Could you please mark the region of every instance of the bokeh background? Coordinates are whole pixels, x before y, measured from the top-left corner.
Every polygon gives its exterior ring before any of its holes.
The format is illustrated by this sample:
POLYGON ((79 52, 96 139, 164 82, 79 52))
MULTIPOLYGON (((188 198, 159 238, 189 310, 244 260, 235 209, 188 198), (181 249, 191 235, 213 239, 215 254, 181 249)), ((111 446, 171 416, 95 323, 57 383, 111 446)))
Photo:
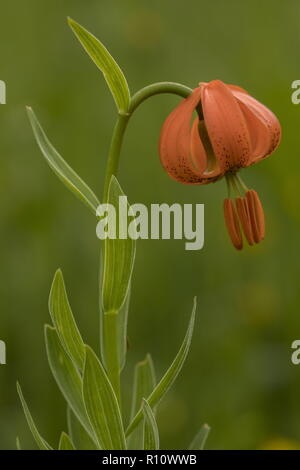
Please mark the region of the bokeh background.
POLYGON ((160 408, 159 423, 163 448, 185 448, 201 424, 207 421, 212 428, 207 447, 211 449, 251 449, 271 447, 300 447, 300 367, 291 364, 291 342, 300 337, 299 243, 300 237, 300 170, 299 149, 300 108, 291 103, 291 82, 300 78, 298 42, 300 5, 297 0, 205 1, 89 0, 13 1, 1 3, 0 52, 0 78, 7 83, 7 104, 0 106, 0 252, 0 338, 7 343, 7 365, 0 366, 0 449, 14 449, 17 434, 24 448, 35 448, 16 394, 15 381, 19 379, 34 417, 43 435, 55 446, 61 430, 66 428, 65 405, 48 368, 43 337, 43 325, 50 320, 47 309, 48 294, 55 269, 62 267, 73 310, 85 340, 98 350, 98 283, 99 243, 95 235, 95 221, 85 207, 66 190, 48 168, 35 143, 24 109, 27 104, 32 105, 52 141, 75 170, 101 195, 106 158, 116 113, 114 104, 102 76, 83 51, 66 24, 66 16, 71 16, 96 34, 105 44, 123 68, 132 92, 155 81, 172 80, 194 87, 200 82, 218 78, 244 87, 277 114, 282 124, 283 138, 280 148, 272 157, 242 173, 246 183, 258 191, 264 204, 267 221, 267 237, 262 245, 236 253, 229 242, 222 218, 222 202, 227 190, 224 182, 202 188, 181 185, 169 179, 160 166, 157 149, 160 125, 179 99, 173 96, 154 97, 138 110, 130 123, 123 151, 119 179, 131 202, 205 203, 205 248, 199 252, 186 252, 183 241, 142 241, 138 243, 129 324, 130 348, 124 378, 124 400, 129 403, 134 363, 151 351, 159 377, 173 358, 181 342, 190 314, 193 296, 198 295, 198 316, 191 352, 180 377, 160 408))

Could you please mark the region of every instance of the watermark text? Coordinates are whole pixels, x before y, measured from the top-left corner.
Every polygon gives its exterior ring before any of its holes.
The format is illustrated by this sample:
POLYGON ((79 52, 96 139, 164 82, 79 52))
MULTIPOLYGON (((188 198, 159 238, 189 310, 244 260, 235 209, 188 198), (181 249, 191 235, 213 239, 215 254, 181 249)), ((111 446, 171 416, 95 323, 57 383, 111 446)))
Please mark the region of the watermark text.
POLYGON ((108 239, 125 239, 130 238, 134 240, 141 239, 151 239, 155 240, 162 239, 166 240, 172 238, 176 240, 185 240, 185 250, 199 250, 203 248, 204 242, 204 204, 185 204, 181 205, 176 203, 169 205, 165 203, 159 204, 151 204, 150 210, 143 204, 137 203, 129 206, 126 196, 119 196, 118 208, 111 204, 102 204, 98 206, 96 214, 100 219, 97 225, 96 230, 97 237, 102 240, 108 239))

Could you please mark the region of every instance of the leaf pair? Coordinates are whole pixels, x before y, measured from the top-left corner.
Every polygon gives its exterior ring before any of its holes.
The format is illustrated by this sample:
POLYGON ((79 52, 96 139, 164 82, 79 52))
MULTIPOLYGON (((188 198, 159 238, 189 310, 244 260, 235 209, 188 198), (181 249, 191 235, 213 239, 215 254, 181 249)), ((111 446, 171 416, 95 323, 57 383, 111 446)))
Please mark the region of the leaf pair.
POLYGON ((73 316, 67 296, 61 272, 59 270, 55 276, 51 290, 49 302, 50 312, 55 328, 46 325, 46 341, 47 351, 50 367, 59 387, 72 411, 90 437, 98 444, 98 448, 107 449, 122 449, 126 448, 123 426, 120 411, 116 397, 102 365, 97 357, 90 347, 84 344, 73 316))
POLYGON ((77 373, 60 345, 58 337, 54 329, 48 326, 46 329, 46 340, 48 356, 51 369, 55 379, 69 406, 80 423, 99 449, 114 450, 123 450, 126 448, 124 431, 120 411, 117 400, 111 385, 103 368, 98 358, 89 346, 85 346, 85 359, 83 373, 82 377, 77 373))
MULTIPOLYGON (((79 361, 73 350, 69 340, 71 331, 75 331, 76 342, 81 350, 83 343, 75 322, 66 294, 62 276, 59 270, 55 276, 51 291, 49 303, 53 322, 57 329, 49 326, 45 328, 47 351, 50 367, 57 383, 70 408, 80 423, 84 431, 99 449, 126 449, 125 435, 119 406, 114 392, 101 363, 90 347, 84 345, 84 352, 83 375, 78 371, 82 364, 81 355, 79 361)), ((158 430, 155 420, 155 408, 170 388, 181 370, 190 346, 194 324, 196 305, 196 299, 194 305, 188 329, 180 349, 170 367, 156 386, 154 370, 150 356, 136 367, 132 411, 132 420, 126 432, 127 437, 133 432, 144 418, 143 447, 149 450, 158 448, 159 444, 158 430)), ((47 450, 52 448, 39 434, 33 421, 18 385, 18 390, 29 426, 39 447, 47 450)), ((128 441, 131 448, 139 448, 139 434, 133 434, 128 441)), ((199 442, 203 432, 195 441, 194 446, 200 445, 199 442)), ((63 437, 66 446, 67 437, 63 437)))
MULTIPOLYGON (((119 406, 114 392, 101 363, 90 347, 84 344, 73 316, 67 296, 61 271, 56 272, 50 294, 49 307, 54 327, 47 325, 45 329, 45 334, 47 354, 50 367, 57 384, 70 408, 68 421, 70 434, 80 434, 82 442, 83 439, 90 448, 124 450, 126 446, 125 437, 119 406)), ((18 391, 28 423, 39 449, 50 450, 51 446, 40 435, 34 423, 18 384, 18 391)), ((59 446, 64 448, 74 446, 73 442, 66 434, 62 434, 59 446)))
MULTIPOLYGON (((103 74, 114 98, 119 114, 126 114, 128 110, 130 101, 130 94, 128 85, 125 77, 122 71, 116 62, 101 42, 92 34, 76 22, 69 17, 68 21, 72 30, 88 54, 103 74)), ((37 142, 48 164, 65 185, 91 209, 95 215, 99 202, 97 197, 89 187, 65 161, 50 142, 31 108, 27 107, 28 116, 37 142)))

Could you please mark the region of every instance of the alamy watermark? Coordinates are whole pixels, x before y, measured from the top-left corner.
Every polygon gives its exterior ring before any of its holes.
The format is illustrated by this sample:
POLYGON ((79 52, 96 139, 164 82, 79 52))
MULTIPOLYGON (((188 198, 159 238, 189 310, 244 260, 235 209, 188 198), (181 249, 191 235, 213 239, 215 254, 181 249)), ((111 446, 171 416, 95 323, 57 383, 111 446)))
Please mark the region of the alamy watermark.
POLYGON ((294 351, 292 353, 291 358, 291 362, 295 365, 299 365, 300 363, 300 340, 294 340, 291 346, 291 347, 294 351))
POLYGON ((0 80, 0 104, 6 104, 6 85, 4 81, 0 80))
POLYGON ((150 210, 145 204, 136 203, 129 206, 126 196, 120 196, 117 207, 111 204, 102 204, 98 206, 96 214, 100 219, 97 225, 96 230, 97 237, 102 240, 107 239, 125 239, 130 238, 135 240, 140 239, 168 239, 185 240, 185 250, 199 250, 203 248, 204 242, 204 204, 180 204, 176 203, 169 205, 165 203, 159 204, 151 204, 150 210))
POLYGON ((4 341, 0 340, 0 365, 2 365, 6 364, 6 345, 4 341))

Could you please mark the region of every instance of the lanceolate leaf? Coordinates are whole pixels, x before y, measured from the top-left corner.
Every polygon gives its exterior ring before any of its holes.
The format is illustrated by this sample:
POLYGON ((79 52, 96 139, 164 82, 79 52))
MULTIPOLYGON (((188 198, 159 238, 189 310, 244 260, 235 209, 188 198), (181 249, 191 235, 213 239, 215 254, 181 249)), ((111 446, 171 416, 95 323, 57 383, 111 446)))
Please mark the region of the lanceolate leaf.
MULTIPOLYGON (((23 395, 20 385, 17 382, 17 389, 18 393, 24 412, 28 425, 36 443, 40 450, 52 450, 51 446, 47 443, 45 439, 41 436, 34 422, 26 402, 23 395)), ((18 442, 18 438, 17 441, 17 446, 19 445, 18 442)))
POLYGON ((96 436, 102 449, 109 450, 122 450, 126 449, 125 437, 124 432, 121 415, 116 396, 104 370, 104 369, 97 357, 90 347, 86 346, 86 358, 83 379, 83 392, 84 400, 88 415, 96 436))
MULTIPOLYGON (((125 238, 121 238, 118 232, 115 239, 110 238, 106 238, 104 242, 104 247, 102 279, 102 305, 104 313, 117 312, 121 309, 126 299, 129 289, 134 262, 136 242, 129 237, 125 238)), ((125 196, 116 178, 112 176, 109 187, 108 199, 108 203, 112 205, 115 209, 117 225, 124 227, 128 225, 130 219, 127 214, 129 207, 125 196), (124 198, 124 209, 119 210, 119 197, 124 198)))
POLYGON ((62 432, 60 439, 59 446, 59 450, 76 450, 69 436, 64 432, 62 432))
POLYGON ((69 17, 68 21, 71 28, 90 57, 103 74, 113 96, 119 112, 127 112, 129 105, 130 95, 128 85, 125 77, 121 69, 105 47, 97 38, 83 27, 69 17))
POLYGON ((74 414, 68 405, 67 411, 67 415, 68 431, 73 443, 78 450, 97 450, 97 447, 84 428, 74 414))
POLYGON ((60 342, 59 338, 55 329, 47 325, 45 328, 45 332, 46 346, 49 364, 53 375, 61 391, 67 402, 88 433, 93 437, 93 432, 91 428, 89 420, 87 416, 83 400, 82 391, 82 379, 77 369, 68 355, 65 351, 60 342))
POLYGON ((159 434, 154 414, 152 410, 147 401, 147 400, 143 399, 143 403, 144 425, 144 450, 159 450, 159 434))
POLYGON ((69 189, 91 209, 94 215, 96 215, 96 210, 100 203, 98 199, 94 193, 87 185, 65 161, 56 150, 50 142, 31 108, 27 107, 28 114, 35 138, 41 151, 50 167, 58 177, 67 187, 69 189))
MULTIPOLYGON (((143 398, 148 397, 154 389, 156 384, 155 374, 153 362, 151 357, 148 353, 144 361, 137 363, 135 368, 133 388, 133 394, 131 414, 131 419, 135 418, 134 417, 141 407, 143 398)), ((143 441, 143 424, 141 421, 131 434, 128 439, 128 448, 135 450, 143 449, 144 444, 143 441)))
POLYGON ((83 370, 85 355, 85 347, 72 313, 70 305, 68 300, 63 277, 61 270, 57 270, 55 274, 50 293, 49 300, 49 309, 51 317, 61 342, 64 348, 79 369, 83 370))
MULTIPOLYGON (((195 316, 196 306, 196 299, 195 297, 193 309, 189 325, 187 331, 186 335, 180 349, 171 365, 154 390, 147 399, 147 401, 151 408, 152 408, 159 403, 168 391, 174 382, 178 375, 183 365, 188 353, 191 342, 193 332, 195 316)), ((129 436, 130 434, 141 420, 143 415, 142 409, 140 409, 135 416, 128 427, 126 432, 126 436, 129 436)))
POLYGON ((203 450, 209 433, 211 428, 206 424, 204 424, 196 435, 189 447, 189 450, 203 450))

